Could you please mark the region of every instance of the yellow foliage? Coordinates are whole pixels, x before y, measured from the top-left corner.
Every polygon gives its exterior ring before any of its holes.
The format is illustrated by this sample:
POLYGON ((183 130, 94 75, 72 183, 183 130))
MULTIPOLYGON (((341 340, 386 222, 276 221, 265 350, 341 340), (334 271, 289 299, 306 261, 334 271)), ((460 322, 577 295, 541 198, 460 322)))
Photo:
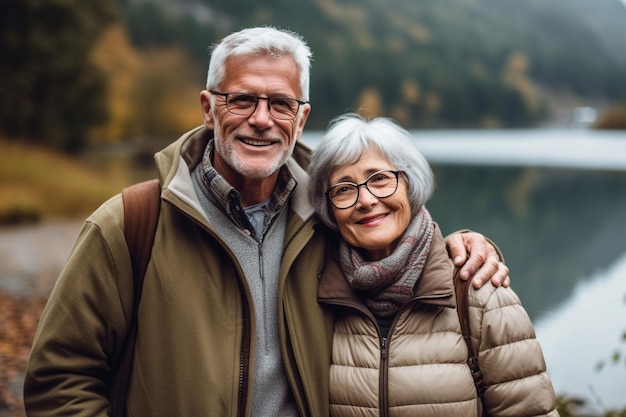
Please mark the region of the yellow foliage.
POLYGON ((425 44, 430 43, 432 39, 432 35, 429 29, 416 24, 413 24, 410 28, 408 32, 411 36, 416 42, 425 44))
POLYGON ((427 111, 431 114, 434 114, 438 112, 441 108, 441 100, 440 96, 436 93, 435 92, 431 92, 426 96, 425 103, 425 107, 427 111))
MULTIPOLYGON (((316 0, 317 6, 333 21, 341 21, 343 25, 350 26, 350 31, 353 35, 356 42, 360 48, 367 49, 373 48, 382 40, 374 36, 370 29, 377 20, 381 19, 380 12, 372 10, 357 2, 350 4, 337 0, 316 0)), ((402 14, 398 16, 391 12, 386 18, 390 19, 390 24, 397 32, 408 36, 414 41, 420 44, 425 44, 431 41, 432 37, 430 30, 426 27, 421 25, 415 20, 413 16, 406 16, 402 14)), ((396 53, 401 53, 407 49, 407 41, 400 36, 396 36, 389 39, 384 39, 385 46, 396 53)))
POLYGON ((150 50, 143 54, 144 67, 135 89, 135 103, 140 112, 138 123, 143 133, 155 136, 179 134, 202 123, 202 116, 199 98, 199 93, 203 88, 201 75, 188 56, 182 50, 175 48, 150 50))
POLYGON ((372 87, 367 87, 360 95, 357 100, 357 107, 359 112, 366 117, 371 118, 380 116, 383 112, 382 106, 382 102, 379 91, 372 87))
POLYGON ((125 178, 115 178, 92 168, 85 163, 59 153, 11 142, 0 141, 0 210, 0 223, 8 221, 33 220, 49 217, 64 217, 83 216, 91 212, 107 199, 116 193, 130 181, 125 178))
POLYGON ((386 43, 387 45, 387 50, 392 51, 396 54, 402 54, 406 49, 406 43, 402 37, 398 36, 393 36, 388 39, 386 43))
POLYGON ((354 34, 354 39, 359 46, 364 49, 369 49, 375 46, 377 41, 372 35, 371 31, 367 29, 371 26, 370 22, 372 17, 368 9, 359 4, 342 4, 342 2, 335 0, 317 0, 317 4, 322 11, 333 21, 340 21, 345 25, 350 27, 350 32, 354 34))
POLYGON ((500 122, 498 118, 496 116, 492 115, 486 115, 481 118, 480 123, 480 127, 484 129, 497 129, 502 127, 500 122))
POLYGON ((391 113, 391 117, 397 121, 400 125, 405 126, 409 125, 411 120, 411 115, 409 111, 407 106, 403 105, 395 107, 391 113))
POLYGON ((411 79, 407 79, 403 81, 402 88, 402 95, 403 99, 406 104, 415 104, 419 103, 420 99, 420 88, 417 82, 411 79))
POLYGON ((428 44, 432 39, 432 35, 430 31, 427 27, 423 26, 412 16, 401 14, 396 14, 394 13, 389 16, 391 22, 391 26, 410 36, 413 41, 419 44, 428 44))
POLYGON ((391 117, 402 126, 406 127, 411 124, 412 115, 410 111, 408 106, 398 105, 393 108, 390 113, 391 117))
POLYGON ((529 67, 528 57, 523 53, 519 52, 512 52, 508 57, 506 65, 508 74, 519 75, 527 74, 526 73, 529 67))
POLYGON ((525 218, 528 214, 530 209, 531 195, 541 177, 539 170, 531 167, 524 170, 513 187, 510 187, 507 196, 507 201, 516 218, 525 218))
POLYGON ((513 52, 508 56, 503 73, 503 79, 505 83, 519 92, 523 99, 528 109, 532 112, 538 111, 540 106, 540 93, 532 81, 527 74, 530 64, 526 55, 520 52, 513 52))
POLYGON ((132 124, 135 111, 132 96, 137 77, 141 70, 142 64, 141 58, 129 42, 125 28, 120 25, 112 25, 104 34, 95 48, 92 56, 95 63, 106 75, 108 82, 107 102, 109 114, 109 122, 92 132, 92 139, 96 142, 115 142, 125 139, 135 134, 132 129, 132 124))
POLYGON ((367 20, 367 13, 366 9, 360 5, 355 5, 341 4, 335 0, 318 0, 317 3, 321 10, 323 10, 327 15, 335 20, 349 23, 358 26, 362 26, 367 20))
POLYGON ((613 107, 605 110, 599 115, 598 119, 594 125, 594 128, 603 129, 626 130, 626 106, 621 107, 613 107))
POLYGON ((202 118, 199 102, 199 93, 203 87, 202 73, 188 56, 179 48, 166 48, 144 51, 136 50, 130 43, 125 29, 120 25, 110 27, 94 50, 93 59, 106 75, 109 87, 107 101, 109 116, 108 123, 94 130, 91 136, 92 142, 117 142, 141 137, 176 136, 202 123, 202 118))

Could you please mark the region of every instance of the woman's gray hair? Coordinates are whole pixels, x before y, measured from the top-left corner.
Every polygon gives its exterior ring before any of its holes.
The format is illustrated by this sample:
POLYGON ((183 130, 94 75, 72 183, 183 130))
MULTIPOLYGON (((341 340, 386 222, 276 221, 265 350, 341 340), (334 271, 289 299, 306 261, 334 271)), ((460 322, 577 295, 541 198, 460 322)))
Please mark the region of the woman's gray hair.
POLYGON ((233 56, 244 55, 266 56, 273 58, 279 58, 285 56, 292 56, 299 70, 300 76, 300 90, 301 97, 296 97, 304 101, 309 101, 310 63, 313 54, 301 36, 294 32, 269 26, 263 26, 244 29, 229 35, 213 46, 207 77, 206 90, 216 90, 225 76, 225 62, 233 56))
POLYGON ((356 163, 365 149, 376 151, 397 170, 403 172, 403 177, 407 183, 407 195, 413 216, 417 215, 421 207, 428 201, 434 190, 434 176, 428 163, 412 142, 412 138, 409 132, 390 119, 382 117, 368 120, 357 114, 350 113, 338 117, 331 122, 328 131, 314 149, 308 171, 311 178, 310 197, 317 213, 325 224, 336 231, 337 226, 325 191, 330 187, 329 180, 331 173, 339 166, 356 163))

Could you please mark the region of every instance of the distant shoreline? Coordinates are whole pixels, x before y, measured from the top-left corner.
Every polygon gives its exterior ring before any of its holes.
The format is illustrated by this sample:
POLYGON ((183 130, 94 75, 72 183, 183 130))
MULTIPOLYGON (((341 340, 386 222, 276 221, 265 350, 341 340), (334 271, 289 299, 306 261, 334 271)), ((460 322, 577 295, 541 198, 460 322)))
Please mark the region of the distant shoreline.
MULTIPOLYGON (((537 166, 581 169, 626 171, 626 131, 611 131, 584 129, 519 129, 517 130, 429 130, 411 131, 416 145, 430 163, 471 165, 512 166, 537 166)), ((302 138, 303 143, 314 148, 321 138, 323 132, 304 132, 302 138)))

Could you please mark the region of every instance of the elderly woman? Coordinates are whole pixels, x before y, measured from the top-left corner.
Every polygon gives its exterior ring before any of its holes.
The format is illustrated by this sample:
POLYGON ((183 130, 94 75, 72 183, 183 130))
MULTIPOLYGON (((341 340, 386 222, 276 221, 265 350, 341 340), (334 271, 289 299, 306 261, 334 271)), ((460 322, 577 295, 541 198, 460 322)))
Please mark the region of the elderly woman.
POLYGON ((433 192, 433 176, 428 164, 411 142, 409 133, 389 119, 379 118, 368 121, 357 115, 347 114, 333 121, 330 129, 315 149, 309 169, 312 181, 311 194, 316 210, 325 224, 340 233, 320 280, 318 301, 335 312, 335 319, 330 378, 330 410, 332 416, 475 416, 484 411, 493 416, 557 416, 555 395, 532 324, 517 295, 509 288, 486 285, 480 289, 470 288, 469 299, 472 337, 486 389, 481 399, 467 364, 468 350, 462 336, 454 298, 454 267, 448 257, 442 233, 424 206, 433 192))

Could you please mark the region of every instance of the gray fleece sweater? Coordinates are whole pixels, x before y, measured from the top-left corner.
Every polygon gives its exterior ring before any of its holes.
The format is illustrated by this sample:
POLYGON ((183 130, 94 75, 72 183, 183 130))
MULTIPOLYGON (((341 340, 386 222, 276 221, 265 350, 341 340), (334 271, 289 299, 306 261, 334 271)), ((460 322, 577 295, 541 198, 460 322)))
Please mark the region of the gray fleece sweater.
MULTIPOLYGON (((202 177, 201 163, 194 171, 192 176, 196 192, 210 224, 217 230, 236 256, 244 272, 253 301, 256 330, 256 350, 254 372, 254 389, 252 412, 253 416, 264 416, 297 417, 297 410, 291 395, 280 352, 278 330, 278 283, 287 219, 288 205, 284 205, 279 212, 268 215, 268 219, 274 216, 273 220, 266 222, 263 232, 258 238, 252 230, 239 226, 240 222, 225 213, 229 212, 210 191, 202 177)), ((221 177, 212 181, 220 181, 226 182, 221 177)))

